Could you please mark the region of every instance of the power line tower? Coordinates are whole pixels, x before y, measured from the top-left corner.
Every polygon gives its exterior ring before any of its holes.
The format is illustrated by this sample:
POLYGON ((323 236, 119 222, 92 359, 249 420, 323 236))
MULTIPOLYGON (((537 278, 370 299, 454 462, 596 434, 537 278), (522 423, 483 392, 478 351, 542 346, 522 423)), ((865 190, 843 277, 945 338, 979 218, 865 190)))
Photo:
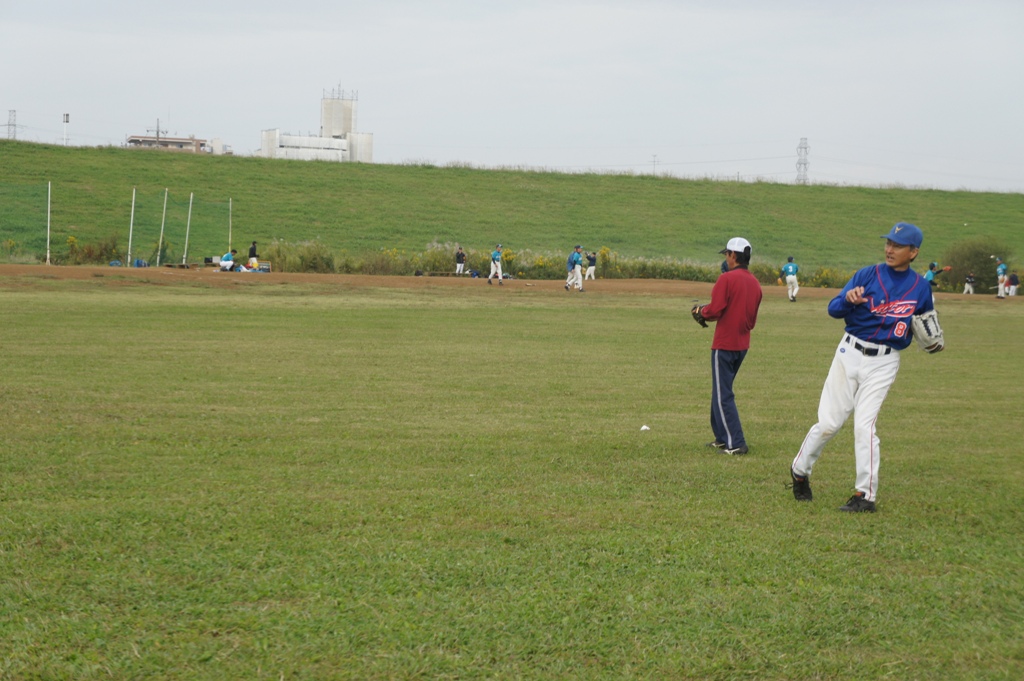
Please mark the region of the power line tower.
POLYGON ((9 110, 9 117, 7 126, 8 130, 7 135, 8 139, 15 140, 17 139, 16 134, 17 125, 16 124, 16 110, 9 110))
POLYGON ((808 158, 809 148, 807 138, 801 138, 797 148, 798 156, 798 160, 796 164, 797 171, 796 184, 808 184, 807 172, 809 164, 808 158))

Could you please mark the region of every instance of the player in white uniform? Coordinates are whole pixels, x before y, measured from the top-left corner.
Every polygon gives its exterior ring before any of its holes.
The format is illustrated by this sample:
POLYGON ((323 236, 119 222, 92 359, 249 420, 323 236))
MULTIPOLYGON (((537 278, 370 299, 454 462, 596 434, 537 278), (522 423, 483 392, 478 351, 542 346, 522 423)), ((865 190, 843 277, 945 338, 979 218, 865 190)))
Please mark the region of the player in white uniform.
POLYGON ((996 270, 997 276, 997 298, 1001 299, 1005 297, 1006 292, 1007 266, 1001 258, 996 258, 997 266, 996 270))
POLYGON ((790 302, 796 302, 796 297, 799 290, 799 286, 797 276, 799 269, 798 265, 794 261, 794 256, 789 256, 786 264, 781 269, 782 274, 784 275, 787 286, 788 295, 790 302))
POLYGON ((502 245, 497 243, 495 251, 492 252, 491 257, 491 266, 490 273, 487 280, 489 285, 492 284, 491 279, 496 276, 498 280, 499 285, 503 285, 502 276, 502 245))
POLYGON ((581 253, 582 245, 576 245, 573 252, 569 256, 567 260, 567 277, 565 287, 567 291, 574 287, 578 289, 580 292, 584 292, 582 274, 582 261, 583 257, 581 253))
POLYGON ((829 316, 846 320, 845 332, 836 350, 819 402, 818 421, 808 432, 792 464, 791 474, 794 497, 801 501, 811 501, 812 495, 809 480, 814 466, 825 446, 853 413, 856 467, 856 492, 840 510, 852 512, 874 512, 878 481, 880 443, 875 426, 878 414, 900 367, 900 353, 912 340, 911 317, 933 309, 930 285, 909 267, 919 252, 923 237, 920 228, 908 223, 897 223, 886 236, 885 263, 860 269, 828 306, 829 316))

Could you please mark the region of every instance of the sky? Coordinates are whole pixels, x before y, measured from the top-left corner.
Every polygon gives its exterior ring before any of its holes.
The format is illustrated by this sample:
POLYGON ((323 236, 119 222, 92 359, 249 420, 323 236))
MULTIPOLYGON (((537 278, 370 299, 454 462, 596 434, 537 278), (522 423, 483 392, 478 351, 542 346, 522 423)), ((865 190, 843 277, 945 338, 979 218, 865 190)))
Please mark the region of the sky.
POLYGON ((373 133, 373 162, 527 168, 564 172, 642 173, 694 178, 791 183, 797 180, 798 145, 806 137, 809 183, 1024 193, 1024 3, 1019 0, 515 0, 333 0, 178 0, 158 3, 145 0, 0 0, 0 107, 7 110, 7 137, 74 146, 124 145, 127 135, 153 134, 223 140, 238 155, 255 155, 265 128, 298 135, 319 133, 321 97, 334 91, 357 97, 357 132, 373 133))

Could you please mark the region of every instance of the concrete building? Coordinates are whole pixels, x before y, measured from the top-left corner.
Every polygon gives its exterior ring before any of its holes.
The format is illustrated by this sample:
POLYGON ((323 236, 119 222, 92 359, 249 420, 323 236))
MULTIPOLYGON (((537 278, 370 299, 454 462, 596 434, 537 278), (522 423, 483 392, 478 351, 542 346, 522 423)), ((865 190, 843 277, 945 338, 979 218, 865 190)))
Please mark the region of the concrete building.
POLYGON ((134 135, 127 137, 126 143, 129 148, 148 148, 189 153, 206 153, 212 151, 205 140, 192 137, 180 138, 161 136, 134 135))
POLYGON ((232 155, 233 151, 229 145, 225 145, 220 138, 214 138, 210 141, 193 137, 183 138, 161 136, 133 135, 126 138, 126 146, 130 148, 138 148, 157 149, 167 151, 190 153, 207 153, 215 155, 232 155))
POLYGON ((356 162, 373 163, 373 134, 355 132, 356 124, 357 94, 334 90, 329 95, 325 92, 321 102, 321 123, 319 136, 301 136, 281 133, 279 129, 263 130, 260 155, 267 158, 277 158, 301 160, 319 160, 341 162, 356 162))

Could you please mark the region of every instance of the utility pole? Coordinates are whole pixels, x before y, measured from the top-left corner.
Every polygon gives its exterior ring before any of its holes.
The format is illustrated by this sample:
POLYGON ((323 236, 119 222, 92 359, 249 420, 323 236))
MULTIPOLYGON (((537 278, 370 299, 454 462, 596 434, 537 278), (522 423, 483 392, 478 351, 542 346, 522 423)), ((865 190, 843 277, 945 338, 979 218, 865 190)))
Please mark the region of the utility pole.
POLYGON ((652 155, 652 173, 653 175, 657 175, 657 155, 655 154, 656 155, 652 155))
POLYGON ((808 159, 809 149, 807 138, 801 138, 799 146, 797 148, 798 156, 798 160, 796 164, 797 174, 796 183, 805 185, 809 183, 807 173, 809 163, 808 159))
POLYGON ((68 112, 63 114, 64 134, 64 146, 68 146, 68 134, 69 116, 68 112))
POLYGON ((147 132, 155 132, 156 139, 158 146, 159 144, 161 132, 167 133, 167 129, 162 130, 160 126, 160 120, 158 117, 155 131, 152 129, 147 129, 147 132))
POLYGON ((8 130, 7 135, 8 139, 15 140, 17 139, 16 134, 17 125, 16 124, 16 110, 9 110, 8 130))

